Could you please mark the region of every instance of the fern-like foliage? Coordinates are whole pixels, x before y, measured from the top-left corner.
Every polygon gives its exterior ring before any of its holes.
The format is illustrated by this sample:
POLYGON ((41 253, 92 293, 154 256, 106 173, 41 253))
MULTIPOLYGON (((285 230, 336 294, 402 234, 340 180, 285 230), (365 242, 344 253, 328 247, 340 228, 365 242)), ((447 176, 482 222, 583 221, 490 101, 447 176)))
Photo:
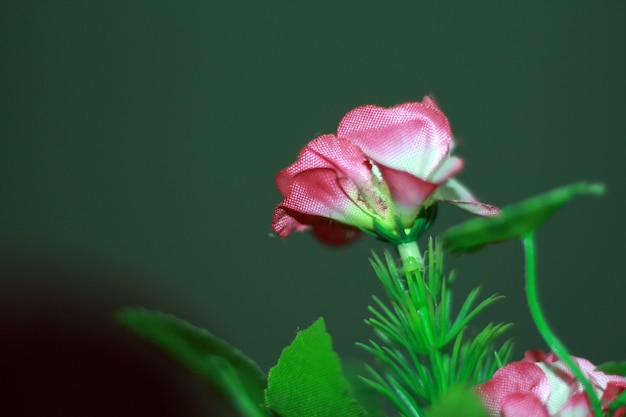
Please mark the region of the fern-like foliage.
POLYGON ((502 297, 494 295, 478 302, 479 286, 468 294, 454 318, 452 310, 452 296, 451 283, 455 280, 453 275, 444 276, 443 267, 443 252, 440 242, 430 239, 424 269, 402 270, 397 267, 392 256, 386 252, 384 261, 374 253, 371 263, 388 296, 388 304, 373 296, 374 305, 369 307, 372 317, 365 321, 374 331, 380 340, 360 345, 377 359, 378 368, 369 367, 370 376, 363 378, 366 383, 391 401, 403 417, 422 417, 425 410, 452 387, 472 385, 487 381, 497 369, 508 361, 512 348, 510 339, 496 348, 496 339, 509 328, 511 324, 491 323, 479 331, 472 331, 469 326, 472 319, 488 306, 502 297))

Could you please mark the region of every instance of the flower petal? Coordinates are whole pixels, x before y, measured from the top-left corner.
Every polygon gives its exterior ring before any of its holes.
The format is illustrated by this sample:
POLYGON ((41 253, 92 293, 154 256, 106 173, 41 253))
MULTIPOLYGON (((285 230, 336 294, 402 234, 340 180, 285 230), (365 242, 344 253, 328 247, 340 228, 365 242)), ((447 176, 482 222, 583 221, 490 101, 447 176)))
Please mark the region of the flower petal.
MULTIPOLYGON (((526 416, 587 417, 591 415, 591 406, 583 387, 563 362, 553 353, 546 354, 538 350, 526 352, 522 361, 510 363, 495 372, 491 380, 475 388, 491 415, 509 417, 526 416), (533 395, 534 399, 527 397, 533 395), (541 404, 541 409, 536 407, 541 404)), ((604 411, 608 410, 610 401, 626 388, 626 378, 615 375, 608 375, 596 370, 592 363, 583 358, 571 357, 589 380, 597 394, 601 395, 604 411)), ((626 414, 626 407, 622 410, 618 410, 614 415, 622 417, 626 414)))
POLYGON ((426 97, 423 102, 406 103, 390 108, 385 108, 371 105, 359 107, 347 113, 341 121, 337 131, 338 136, 349 140, 361 148, 366 155, 374 161, 390 168, 405 171, 427 180, 449 153, 452 143, 452 136, 449 123, 446 117, 439 109, 433 99, 426 97))
POLYGON ((501 214, 501 210, 494 206, 480 202, 474 196, 465 186, 455 179, 450 179, 444 184, 439 186, 435 194, 435 198, 440 201, 446 201, 451 203, 462 209, 474 214, 482 216, 495 216, 501 214))
POLYGON ((543 370, 550 384, 550 395, 544 403, 551 414, 557 414, 572 396, 574 393, 582 391, 576 389, 577 381, 570 372, 568 369, 566 373, 553 366, 562 362, 552 363, 547 363, 539 362, 535 364, 543 370))
POLYGON ((312 233, 318 240, 329 246, 342 246, 350 243, 362 236, 362 232, 358 229, 352 228, 335 223, 326 222, 324 223, 317 223, 312 225, 312 233))
POLYGON ((406 227, 410 227, 413 223, 423 204, 434 191, 437 187, 437 184, 429 182, 420 178, 403 171, 394 170, 378 164, 381 174, 389 188, 390 193, 395 205, 396 212, 401 218, 406 227))
POLYGON ((282 203, 275 208, 272 224, 274 231, 281 236, 287 236, 293 231, 299 231, 316 222, 321 221, 314 216, 324 217, 328 219, 333 219, 346 224, 358 227, 371 227, 372 217, 355 204, 339 184, 336 170, 327 168, 310 169, 293 176, 289 190, 282 203))
POLYGON ((533 363, 520 361, 510 363, 496 371, 490 380, 476 387, 477 392, 486 408, 492 415, 500 415, 500 412, 503 399, 511 394, 519 392, 535 394, 542 403, 547 399, 550 393, 550 386, 547 378, 542 370, 533 363))
POLYGON ((612 381, 608 382, 606 388, 603 393, 602 398, 603 401, 611 401, 615 400, 618 396, 620 394, 626 389, 626 378, 613 375, 621 379, 618 381, 612 381))
POLYGON ((581 392, 570 397, 566 404, 563 406, 558 414, 559 417, 588 417, 592 411, 587 397, 585 393, 581 392))
POLYGON ((438 166, 431 176, 430 181, 437 183, 442 183, 449 179, 456 174, 462 170, 464 164, 463 160, 455 156, 454 156, 444 159, 440 166, 438 166))
POLYGON ((334 135, 322 135, 308 143, 300 152, 297 160, 291 165, 277 174, 276 179, 276 186, 284 197, 288 194, 294 177, 304 171, 312 169, 328 168, 333 169, 341 173, 340 177, 348 177, 362 187, 370 186, 369 180, 370 176, 369 160, 360 149, 349 141, 339 139, 334 135))
MULTIPOLYGON (((607 409, 611 407, 611 405, 624 390, 626 390, 626 379, 619 377, 623 380, 614 382, 615 381, 610 381, 602 395, 601 400, 607 409)), ((626 406, 619 406, 613 414, 613 417, 622 417, 626 416, 626 406)))
MULTIPOLYGON (((369 207, 362 201, 361 192, 371 194, 374 188, 370 162, 360 149, 349 141, 340 139, 333 135, 323 135, 310 142, 300 153, 298 159, 291 165, 277 174, 276 179, 277 187, 285 199, 275 210, 271 227, 281 236, 287 236, 293 231, 305 230, 309 225, 321 222, 323 217, 358 227, 372 227, 372 214, 370 209, 384 211, 386 207, 369 207)), ((376 198, 372 197, 366 202, 372 206, 379 202, 376 198)))
POLYGON ((496 416, 509 417, 550 417, 550 414, 539 398, 535 394, 520 392, 515 392, 515 393, 508 395, 502 402, 501 412, 496 416))
POLYGON ((297 213, 282 207, 280 205, 275 208, 272 223, 272 227, 276 234, 282 237, 287 237, 292 231, 303 231, 309 229, 310 225, 313 221, 311 216, 302 216, 297 213), (300 218, 299 221, 294 215, 300 218))

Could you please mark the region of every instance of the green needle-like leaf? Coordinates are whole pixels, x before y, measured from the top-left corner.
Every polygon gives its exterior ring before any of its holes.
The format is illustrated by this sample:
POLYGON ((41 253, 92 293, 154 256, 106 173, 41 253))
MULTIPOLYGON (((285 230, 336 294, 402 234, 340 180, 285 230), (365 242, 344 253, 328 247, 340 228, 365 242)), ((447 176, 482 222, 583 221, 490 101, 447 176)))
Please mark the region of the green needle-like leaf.
POLYGON ((118 319, 131 330, 143 338, 159 346, 220 390, 245 417, 270 416, 263 405, 264 399, 263 394, 266 384, 265 376, 256 363, 247 357, 242 352, 203 329, 198 328, 176 317, 159 312, 142 309, 128 309, 118 312, 118 319))
POLYGON ((478 250, 490 243, 502 241, 523 236, 527 233, 534 230, 559 209, 576 196, 587 194, 594 195, 602 195, 604 191, 604 185, 596 183, 581 182, 553 190, 526 200, 520 203, 504 208, 500 216, 489 218, 476 218, 453 227, 444 232, 442 236, 444 248, 457 256, 465 252, 473 252, 478 250))
MULTIPOLYGON (((381 342, 370 340, 368 344, 357 344, 376 358, 379 370, 369 367, 369 375, 362 378, 368 385, 391 401, 401 417, 423 417, 427 408, 447 393, 449 388, 464 384, 469 386, 487 381, 497 369, 496 359, 505 364, 510 356, 510 342, 506 342, 499 350, 496 346, 496 341, 510 326, 503 324, 489 324, 480 332, 467 331, 470 322, 489 305, 501 298, 496 295, 478 301, 479 288, 472 290, 463 303, 455 319, 452 313, 452 276, 446 277, 443 270, 443 254, 440 242, 430 239, 426 257, 428 262, 424 269, 400 272, 391 256, 386 252, 384 260, 374 254, 371 263, 389 298, 388 306, 374 296, 375 305, 368 307, 372 317, 365 321, 380 338, 381 342)), ((461 407, 455 415, 466 415, 461 407)))
POLYGON ((273 411, 282 417, 361 417, 365 414, 352 395, 348 381, 343 375, 339 358, 332 349, 331 336, 326 332, 324 321, 320 318, 313 325, 297 334, 293 342, 284 349, 277 363, 270 371, 268 379, 268 387, 265 392, 266 405, 273 411))

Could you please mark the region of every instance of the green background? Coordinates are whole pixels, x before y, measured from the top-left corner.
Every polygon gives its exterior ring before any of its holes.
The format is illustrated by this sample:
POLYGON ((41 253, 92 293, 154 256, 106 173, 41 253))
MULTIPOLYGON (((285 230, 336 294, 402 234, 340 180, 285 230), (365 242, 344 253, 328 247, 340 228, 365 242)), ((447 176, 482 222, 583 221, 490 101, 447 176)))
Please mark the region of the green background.
MULTIPOLYGON (((574 354, 599 362, 626 358, 623 324, 625 200, 623 179, 626 52, 626 3, 621 1, 427 2, 422 1, 84 2, 19 1, 0 5, 0 239, 4 267, 38 269, 31 279, 3 278, 0 297, 66 303, 105 314, 118 306, 139 305, 168 311, 223 336, 253 357, 267 370, 300 328, 323 315, 340 355, 367 357, 353 346, 371 336, 362 321, 372 294, 381 292, 367 261, 371 248, 381 252, 383 245, 368 238, 341 249, 324 248, 306 233, 283 240, 272 235, 270 224, 273 208, 281 199, 273 184, 274 174, 294 161, 299 150, 316 135, 333 132, 345 112, 364 103, 389 106, 433 94, 450 120, 466 167, 460 177, 483 201, 503 206, 563 184, 585 179, 607 183, 607 197, 578 199, 546 224, 538 235, 541 297, 550 321, 574 354)), ((518 356, 527 348, 545 348, 530 320, 524 301, 521 244, 509 242, 447 262, 459 272, 459 292, 484 281, 486 293, 499 292, 508 298, 487 311, 482 320, 513 321, 518 356)), ((435 232, 470 217, 450 206, 442 209, 435 232)))

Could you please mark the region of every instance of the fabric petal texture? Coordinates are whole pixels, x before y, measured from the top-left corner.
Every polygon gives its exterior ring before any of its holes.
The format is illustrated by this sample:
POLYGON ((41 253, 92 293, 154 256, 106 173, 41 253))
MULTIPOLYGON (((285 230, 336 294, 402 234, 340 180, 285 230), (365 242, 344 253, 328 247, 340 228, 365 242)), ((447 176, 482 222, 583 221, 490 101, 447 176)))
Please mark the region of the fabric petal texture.
POLYGON ((501 411, 500 415, 504 417, 551 417, 547 409, 540 399, 535 395, 531 393, 515 392, 503 398, 501 405, 501 411))
POLYGON ((568 400, 563 406, 558 413, 559 417, 587 417, 591 412, 591 406, 584 392, 580 392, 573 395, 568 400))
POLYGON ((290 185, 289 192, 283 201, 275 210, 272 223, 275 231, 280 236, 287 236, 293 231, 301 231, 308 225, 319 222, 318 218, 334 219, 334 220, 359 227, 369 227, 371 216, 359 208, 349 197, 339 185, 335 171, 331 169, 317 169, 302 172, 294 177, 290 185))
POLYGON ((277 188, 285 198, 289 193, 289 189, 294 177, 300 173, 310 170, 321 169, 326 168, 336 170, 339 176, 345 176, 358 181, 366 181, 368 176, 367 159, 359 148, 347 141, 339 140, 335 135, 323 135, 310 142, 300 153, 297 161, 277 174, 276 180, 277 188))
POLYGON ((452 142, 452 134, 448 120, 432 99, 428 98, 424 102, 402 104, 391 108, 385 108, 374 106, 363 106, 350 111, 340 122, 337 133, 339 137, 345 138, 356 144, 371 158, 381 164, 393 169, 402 170, 427 180, 449 154, 452 142))
MULTIPOLYGON (((586 417, 590 416, 591 406, 582 386, 563 362, 552 353, 547 354, 541 351, 535 350, 525 352, 523 360, 505 365, 494 374, 491 380, 477 386, 476 390, 490 416, 521 417, 525 416, 586 417)), ((594 365, 586 359, 573 357, 580 369, 590 381, 596 392, 602 399, 607 411, 611 401, 626 389, 626 378, 615 375, 608 375, 596 370, 594 365)), ((626 406, 624 411, 618 410, 615 414, 626 413, 626 406)))
POLYGON ((512 394, 516 393, 533 394, 543 405, 550 395, 550 386, 547 378, 542 370, 533 364, 528 362, 521 361, 511 363, 496 371, 491 380, 476 387, 476 389, 490 415, 499 416, 505 399, 512 394))

